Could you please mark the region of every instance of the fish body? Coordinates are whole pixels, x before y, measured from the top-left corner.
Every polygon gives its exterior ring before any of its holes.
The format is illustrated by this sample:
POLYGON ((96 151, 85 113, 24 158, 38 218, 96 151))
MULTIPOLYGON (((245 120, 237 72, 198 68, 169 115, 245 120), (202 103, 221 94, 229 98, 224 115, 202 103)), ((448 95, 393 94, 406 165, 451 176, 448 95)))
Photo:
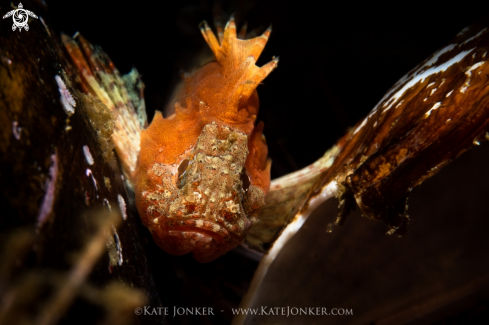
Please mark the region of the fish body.
POLYGON ((165 251, 174 255, 181 255, 193 252, 196 261, 208 262, 222 255, 244 241, 247 231, 256 221, 255 212, 265 204, 265 198, 270 186, 270 171, 271 161, 267 159, 268 151, 263 132, 263 122, 255 125, 259 104, 256 87, 277 66, 278 58, 259 68, 255 64, 270 35, 270 28, 261 36, 247 40, 237 39, 235 21, 232 17, 218 40, 204 21, 201 31, 216 59, 186 77, 174 101, 175 113, 165 119, 161 113, 157 111, 150 126, 141 132, 141 141, 138 162, 134 175, 136 205, 144 225, 149 228, 156 243, 165 251))

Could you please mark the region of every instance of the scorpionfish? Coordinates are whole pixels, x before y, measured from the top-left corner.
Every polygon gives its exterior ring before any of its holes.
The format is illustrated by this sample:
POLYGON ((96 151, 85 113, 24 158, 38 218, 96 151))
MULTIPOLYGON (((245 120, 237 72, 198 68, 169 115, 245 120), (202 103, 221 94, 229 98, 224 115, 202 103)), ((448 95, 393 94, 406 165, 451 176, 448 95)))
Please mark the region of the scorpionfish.
POLYGON ((270 186, 270 160, 261 122, 255 126, 259 103, 256 87, 277 66, 278 57, 261 67, 254 65, 267 43, 271 30, 267 29, 261 36, 249 40, 238 39, 234 20, 232 16, 223 31, 216 37, 204 20, 200 30, 216 58, 186 77, 174 100, 175 113, 166 118, 158 111, 149 127, 142 131, 139 159, 135 175, 136 205, 144 225, 149 228, 155 241, 165 252, 175 255, 182 255, 192 252, 195 259, 200 262, 210 262, 243 242, 248 229, 256 222, 256 211, 265 204, 265 198, 270 186))

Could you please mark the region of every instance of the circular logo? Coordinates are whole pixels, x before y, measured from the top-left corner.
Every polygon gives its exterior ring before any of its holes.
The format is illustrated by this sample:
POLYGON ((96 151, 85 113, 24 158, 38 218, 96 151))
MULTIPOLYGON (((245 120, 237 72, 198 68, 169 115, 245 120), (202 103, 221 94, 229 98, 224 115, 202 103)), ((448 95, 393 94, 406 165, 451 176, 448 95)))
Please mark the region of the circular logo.
POLYGON ((17 9, 15 13, 13 15, 13 21, 16 26, 21 28, 25 26, 27 24, 28 20, 28 15, 26 11, 22 9, 17 9))

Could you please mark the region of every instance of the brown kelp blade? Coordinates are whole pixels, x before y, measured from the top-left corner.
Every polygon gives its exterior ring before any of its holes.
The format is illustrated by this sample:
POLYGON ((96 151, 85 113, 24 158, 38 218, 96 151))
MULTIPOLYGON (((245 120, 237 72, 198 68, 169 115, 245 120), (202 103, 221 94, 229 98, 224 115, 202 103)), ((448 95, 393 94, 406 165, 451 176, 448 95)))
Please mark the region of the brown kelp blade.
POLYGON ((340 223, 350 208, 356 203, 365 217, 384 221, 390 229, 389 233, 403 234, 409 222, 407 210, 407 199, 410 191, 465 151, 482 141, 489 127, 489 66, 487 53, 489 49, 489 33, 485 26, 472 26, 457 35, 453 41, 427 59, 398 81, 386 94, 368 116, 351 129, 326 156, 302 170, 273 181, 267 199, 267 204, 261 211, 260 222, 253 227, 247 240, 247 244, 264 252, 273 243, 288 223, 308 209, 313 198, 321 194, 328 185, 336 184, 335 194, 343 206, 343 214, 336 223, 340 223))

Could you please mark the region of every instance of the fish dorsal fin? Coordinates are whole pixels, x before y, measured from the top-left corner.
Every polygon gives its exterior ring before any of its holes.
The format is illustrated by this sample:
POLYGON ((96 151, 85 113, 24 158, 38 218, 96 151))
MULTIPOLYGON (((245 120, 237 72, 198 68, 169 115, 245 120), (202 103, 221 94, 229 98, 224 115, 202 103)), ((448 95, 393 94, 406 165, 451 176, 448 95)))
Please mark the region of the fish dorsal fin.
POLYGON ((224 75, 233 75, 237 80, 233 82, 240 85, 236 90, 235 94, 244 100, 249 98, 260 82, 264 80, 268 75, 278 64, 278 57, 261 67, 257 67, 255 64, 263 50, 267 42, 271 32, 271 26, 260 36, 251 39, 245 40, 237 38, 235 19, 232 15, 224 30, 222 42, 221 43, 204 20, 201 26, 201 31, 204 38, 214 54, 217 61, 222 67, 224 75), (237 71, 241 72, 238 74, 234 73, 237 71))

